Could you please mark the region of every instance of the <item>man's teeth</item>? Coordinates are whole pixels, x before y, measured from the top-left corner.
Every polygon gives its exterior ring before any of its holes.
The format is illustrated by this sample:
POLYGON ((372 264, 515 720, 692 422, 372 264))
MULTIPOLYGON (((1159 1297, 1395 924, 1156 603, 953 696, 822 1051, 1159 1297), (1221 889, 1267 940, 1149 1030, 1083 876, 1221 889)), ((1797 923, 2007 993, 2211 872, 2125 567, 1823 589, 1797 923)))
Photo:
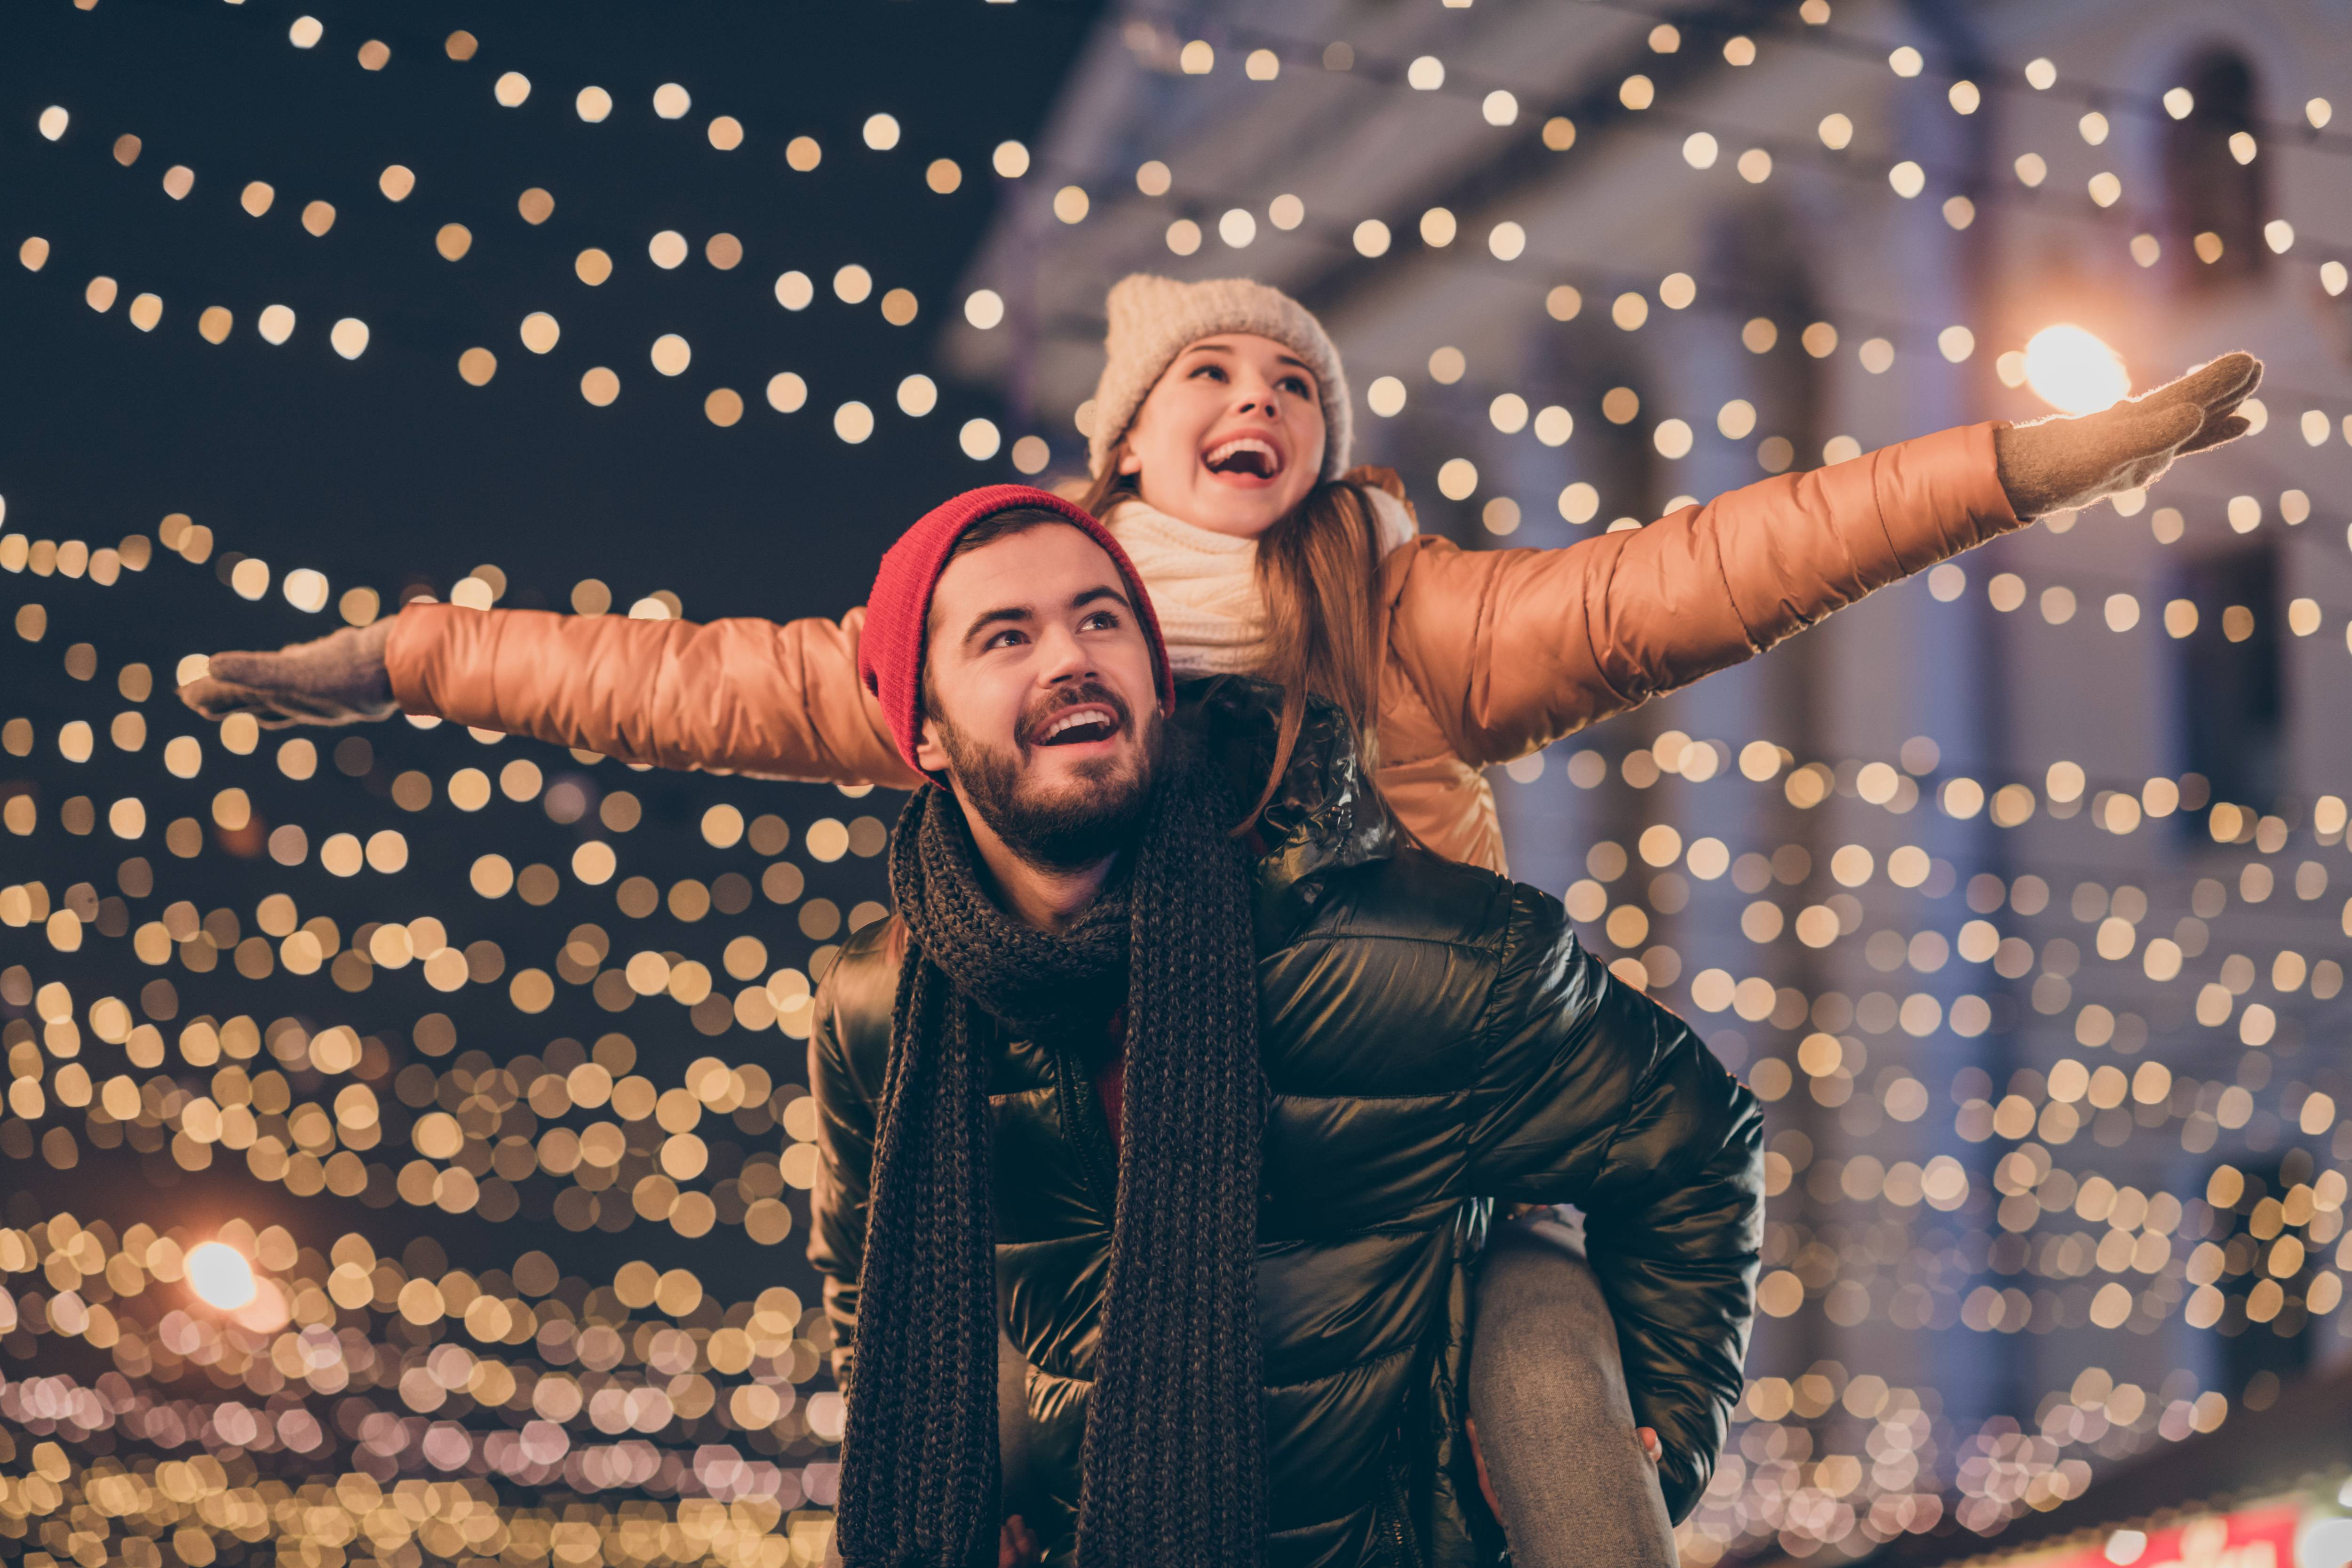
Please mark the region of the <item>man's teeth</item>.
POLYGON ((1098 726, 1108 729, 1110 721, 1099 713, 1089 712, 1074 714, 1066 717, 1050 727, 1044 738, 1049 741, 1070 729, 1087 726, 1098 726))

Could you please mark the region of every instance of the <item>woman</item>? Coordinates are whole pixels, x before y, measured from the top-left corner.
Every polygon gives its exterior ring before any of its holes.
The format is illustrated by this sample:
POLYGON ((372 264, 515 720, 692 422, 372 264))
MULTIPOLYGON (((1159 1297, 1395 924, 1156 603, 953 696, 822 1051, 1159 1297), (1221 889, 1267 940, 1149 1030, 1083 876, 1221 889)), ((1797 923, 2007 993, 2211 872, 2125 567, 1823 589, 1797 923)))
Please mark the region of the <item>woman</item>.
MULTIPOLYGON (((1107 365, 1096 397, 1087 508, 1104 519, 1148 583, 1178 674, 1253 673, 1284 689, 1283 763, 1310 697, 1332 702, 1352 721, 1382 796, 1405 826, 1434 851, 1501 871, 1504 852, 1485 770, 1760 650, 1867 593, 2045 513, 2150 482, 2177 457, 2243 433, 2233 410, 2260 377, 2251 356, 2231 354, 2134 403, 2080 419, 1948 430, 1824 469, 1784 476, 1566 550, 1468 552, 1417 533, 1393 474, 1349 468, 1350 403, 1338 352, 1313 315, 1276 290, 1241 279, 1185 284, 1138 275, 1110 291, 1107 365)), ((395 618, 272 655, 224 652, 183 697, 207 716, 252 711, 268 723, 345 722, 406 710, 537 737, 640 763, 822 781, 916 785, 855 669, 863 611, 830 621, 676 623, 413 605, 395 618)), ((1673 1563, 1667 1510, 1650 1465, 1639 1458, 1606 1306, 1571 1244, 1542 1222, 1509 1228, 1481 1279, 1470 1400, 1481 1479, 1522 1567, 1673 1563)))

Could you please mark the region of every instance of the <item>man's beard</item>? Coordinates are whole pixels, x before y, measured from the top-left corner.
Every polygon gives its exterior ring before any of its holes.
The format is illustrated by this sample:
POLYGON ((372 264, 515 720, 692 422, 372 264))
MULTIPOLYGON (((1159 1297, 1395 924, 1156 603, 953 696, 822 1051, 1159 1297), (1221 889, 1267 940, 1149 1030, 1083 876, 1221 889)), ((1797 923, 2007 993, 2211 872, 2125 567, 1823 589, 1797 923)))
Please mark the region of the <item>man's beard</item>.
MULTIPOLYGON (((1044 871, 1068 872, 1096 865, 1128 846, 1149 807, 1163 735, 1156 714, 1137 734, 1141 743, 1125 755, 1096 759, 1078 764, 1069 784, 1056 795, 1043 799, 1035 787, 1024 788, 1023 760, 1031 748, 1022 743, 1010 750, 978 742, 942 720, 939 726, 953 775, 975 812, 1015 856, 1044 871)), ((1106 686, 1091 682, 1058 694, 1023 715, 1018 734, 1032 734, 1052 712, 1086 703, 1101 703, 1117 712, 1123 731, 1133 724, 1127 703, 1106 686)))

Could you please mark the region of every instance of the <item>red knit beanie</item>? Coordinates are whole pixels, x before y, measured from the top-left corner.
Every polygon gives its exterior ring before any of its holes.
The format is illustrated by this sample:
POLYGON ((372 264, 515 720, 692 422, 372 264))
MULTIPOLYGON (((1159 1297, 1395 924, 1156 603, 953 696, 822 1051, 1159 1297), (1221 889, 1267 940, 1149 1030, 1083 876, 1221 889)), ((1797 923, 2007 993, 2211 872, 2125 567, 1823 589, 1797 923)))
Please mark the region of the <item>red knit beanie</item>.
POLYGON ((958 539, 975 522, 1012 509, 1041 509, 1066 518, 1103 549, 1118 569, 1138 613, 1150 649, 1162 713, 1173 711, 1173 678, 1152 603, 1130 560, 1107 529, 1083 508, 1045 490, 1010 483, 969 490, 940 505, 918 521, 884 554, 869 599, 858 651, 859 677, 877 699, 902 757, 919 771, 916 754, 921 722, 921 679, 929 610, 936 583, 958 539))

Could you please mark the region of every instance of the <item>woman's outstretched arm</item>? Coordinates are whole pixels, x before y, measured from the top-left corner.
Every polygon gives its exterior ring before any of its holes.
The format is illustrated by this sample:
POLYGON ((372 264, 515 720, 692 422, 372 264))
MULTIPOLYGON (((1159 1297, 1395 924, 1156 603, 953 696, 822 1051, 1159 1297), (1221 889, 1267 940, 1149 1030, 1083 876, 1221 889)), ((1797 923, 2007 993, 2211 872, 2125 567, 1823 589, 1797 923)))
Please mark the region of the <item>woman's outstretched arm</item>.
POLYGON ((1852 461, 1748 486, 1649 524, 1559 550, 1464 552, 1438 540, 1397 552, 1389 562, 1390 649, 1465 759, 1478 766, 1501 763, 1758 653, 1866 595, 2045 514, 2150 483, 2177 458, 2234 439, 2248 425, 2234 410, 2259 381, 2260 363, 2238 353, 2103 414, 2020 426, 1967 426, 1879 449, 1852 461))
POLYGON ((909 787, 919 782, 898 756, 874 701, 856 677, 856 647, 865 613, 854 609, 840 621, 730 619, 703 625, 415 604, 387 622, 272 653, 227 652, 213 656, 209 676, 183 689, 183 700, 211 718, 252 711, 264 724, 355 722, 404 711, 553 742, 635 763, 772 777, 909 787))

